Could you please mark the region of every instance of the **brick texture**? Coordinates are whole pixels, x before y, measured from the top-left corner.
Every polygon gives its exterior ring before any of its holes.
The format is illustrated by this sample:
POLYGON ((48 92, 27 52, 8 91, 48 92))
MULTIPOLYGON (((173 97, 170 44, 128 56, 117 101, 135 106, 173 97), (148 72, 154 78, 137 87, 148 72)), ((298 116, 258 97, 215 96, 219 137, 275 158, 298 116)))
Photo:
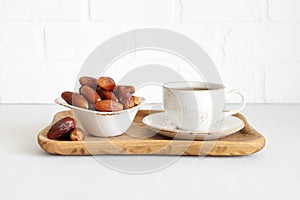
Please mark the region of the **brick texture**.
POLYGON ((298 63, 296 66, 292 65, 293 66, 287 65, 281 65, 273 66, 269 68, 266 69, 266 98, 267 102, 274 103, 299 103, 300 101, 300 87, 299 80, 300 70, 300 66, 298 63))
POLYGON ((300 25, 289 25, 279 25, 257 26, 250 26, 239 28, 233 28, 228 36, 225 46, 225 54, 228 59, 242 59, 265 60, 283 60, 287 61, 292 60, 300 60, 300 40, 297 38, 300 33, 300 25))
MULTIPOLYGON (((246 96, 248 103, 300 103, 300 81, 299 77, 300 73, 300 22, 300 1, 296 0, 185 0, 69 0, 0 0, 0 103, 51 103, 64 90, 72 90, 81 65, 88 56, 95 48, 108 39, 123 32, 139 28, 160 28, 172 30, 188 37, 203 48, 212 59, 215 64, 224 83, 227 87, 240 89, 246 96)), ((112 76, 118 81, 140 66, 149 65, 163 65, 188 80, 204 80, 187 62, 182 60, 177 56, 156 51, 141 51, 136 53, 132 53, 119 59, 106 71, 106 75, 112 76)), ((161 102, 161 89, 154 82, 156 77, 149 72, 149 77, 153 77, 153 82, 138 90, 138 94, 147 98, 148 102, 161 102)), ((238 102, 238 98, 232 97, 229 102, 238 102)), ((170 75, 166 73, 166 82, 170 79, 170 75)))
POLYGON ((85 0, 20 0, 0 0, 0 20, 80 20, 83 16, 84 11, 82 8, 85 0))
POLYGON ((73 91, 78 72, 80 68, 80 63, 76 62, 34 62, 6 62, 0 64, 1 70, 0 81, 1 97, 1 103, 30 103, 34 102, 47 103, 53 103, 55 98, 59 97, 62 91, 70 90, 73 91))
POLYGON ((38 31, 34 28, 29 26, 12 26, 10 27, 0 27, 0 55, 1 59, 19 59, 17 58, 26 59, 34 58, 38 57, 39 53, 39 45, 40 47, 39 39, 39 35, 38 31))
POLYGON ((300 1, 298 0, 283 0, 285 1, 279 0, 269 0, 270 8, 269 12, 269 16, 271 20, 280 21, 300 21, 300 12, 299 14, 300 6, 300 1))
POLYGON ((258 20, 261 18, 262 4, 262 0, 225 0, 227 1, 221 0, 182 0, 183 8, 183 20, 218 20, 222 21, 227 20, 258 20))
POLYGON ((50 27, 46 29, 46 38, 47 54, 48 58, 78 59, 82 60, 88 56, 96 47, 106 40, 112 37, 117 34, 122 32, 122 29, 118 28, 109 28, 85 26, 75 26, 67 27, 50 27))
POLYGON ((100 20, 117 21, 137 21, 144 20, 148 21, 157 20, 171 20, 174 18, 173 9, 173 0, 126 0, 127 1, 112 0, 108 1, 104 0, 91 0, 91 13, 92 19, 100 20))

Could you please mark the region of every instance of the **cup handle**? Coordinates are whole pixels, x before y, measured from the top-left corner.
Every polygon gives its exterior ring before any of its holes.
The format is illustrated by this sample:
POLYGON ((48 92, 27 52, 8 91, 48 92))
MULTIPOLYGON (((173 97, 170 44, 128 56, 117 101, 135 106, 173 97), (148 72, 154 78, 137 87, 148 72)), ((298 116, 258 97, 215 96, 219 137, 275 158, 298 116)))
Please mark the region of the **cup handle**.
POLYGON ((225 116, 230 116, 238 113, 244 108, 246 103, 245 98, 245 97, 239 90, 235 89, 234 89, 230 91, 229 91, 227 95, 230 96, 234 95, 235 94, 239 95, 241 98, 241 102, 239 108, 235 110, 225 111, 224 112, 225 116))

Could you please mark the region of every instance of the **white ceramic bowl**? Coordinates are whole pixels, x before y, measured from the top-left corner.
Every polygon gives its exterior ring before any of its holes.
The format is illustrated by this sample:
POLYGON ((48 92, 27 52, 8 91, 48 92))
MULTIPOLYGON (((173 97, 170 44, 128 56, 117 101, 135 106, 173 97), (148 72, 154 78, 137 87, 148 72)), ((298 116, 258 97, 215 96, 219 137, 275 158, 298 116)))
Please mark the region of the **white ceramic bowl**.
POLYGON ((95 111, 84 109, 70 105, 66 101, 61 98, 55 99, 55 103, 70 108, 74 113, 77 117, 81 124, 83 129, 88 133, 94 136, 103 137, 111 137, 120 135, 127 131, 131 124, 139 109, 144 103, 145 99, 139 96, 140 104, 132 108, 120 111, 114 112, 103 112, 95 111))

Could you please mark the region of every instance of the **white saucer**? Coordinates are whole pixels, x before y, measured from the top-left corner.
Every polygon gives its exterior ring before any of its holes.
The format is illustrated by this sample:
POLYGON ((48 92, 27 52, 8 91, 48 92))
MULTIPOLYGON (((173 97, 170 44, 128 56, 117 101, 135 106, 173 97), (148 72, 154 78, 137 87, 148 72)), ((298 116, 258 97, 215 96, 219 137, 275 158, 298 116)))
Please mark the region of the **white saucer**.
POLYGON ((244 127, 244 122, 240 119, 236 117, 232 116, 227 116, 223 122, 222 123, 224 124, 218 124, 212 127, 217 127, 217 128, 207 131, 191 131, 181 130, 179 129, 175 126, 169 123, 168 122, 165 117, 165 113, 163 112, 159 112, 161 113, 157 113, 151 114, 143 118, 143 123, 160 134, 165 136, 178 139, 199 140, 213 140, 225 137, 234 133, 240 130, 244 127))

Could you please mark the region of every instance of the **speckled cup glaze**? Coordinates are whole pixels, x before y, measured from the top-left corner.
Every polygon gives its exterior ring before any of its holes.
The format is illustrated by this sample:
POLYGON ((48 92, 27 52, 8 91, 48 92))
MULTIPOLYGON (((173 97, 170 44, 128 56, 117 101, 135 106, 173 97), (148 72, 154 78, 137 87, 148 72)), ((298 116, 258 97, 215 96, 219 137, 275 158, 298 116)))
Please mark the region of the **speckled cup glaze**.
POLYGON ((184 130, 188 130, 192 131, 201 130, 205 131, 210 129, 215 123, 224 120, 225 116, 233 115, 239 112, 244 108, 245 104, 245 99, 243 94, 239 91, 235 89, 227 92, 224 86, 220 84, 213 83, 199 82, 171 82, 163 85, 163 102, 166 118, 168 122, 174 124, 178 128, 184 130), (228 111, 224 111, 226 99, 235 94, 241 96, 241 102, 239 108, 235 110, 228 111))

